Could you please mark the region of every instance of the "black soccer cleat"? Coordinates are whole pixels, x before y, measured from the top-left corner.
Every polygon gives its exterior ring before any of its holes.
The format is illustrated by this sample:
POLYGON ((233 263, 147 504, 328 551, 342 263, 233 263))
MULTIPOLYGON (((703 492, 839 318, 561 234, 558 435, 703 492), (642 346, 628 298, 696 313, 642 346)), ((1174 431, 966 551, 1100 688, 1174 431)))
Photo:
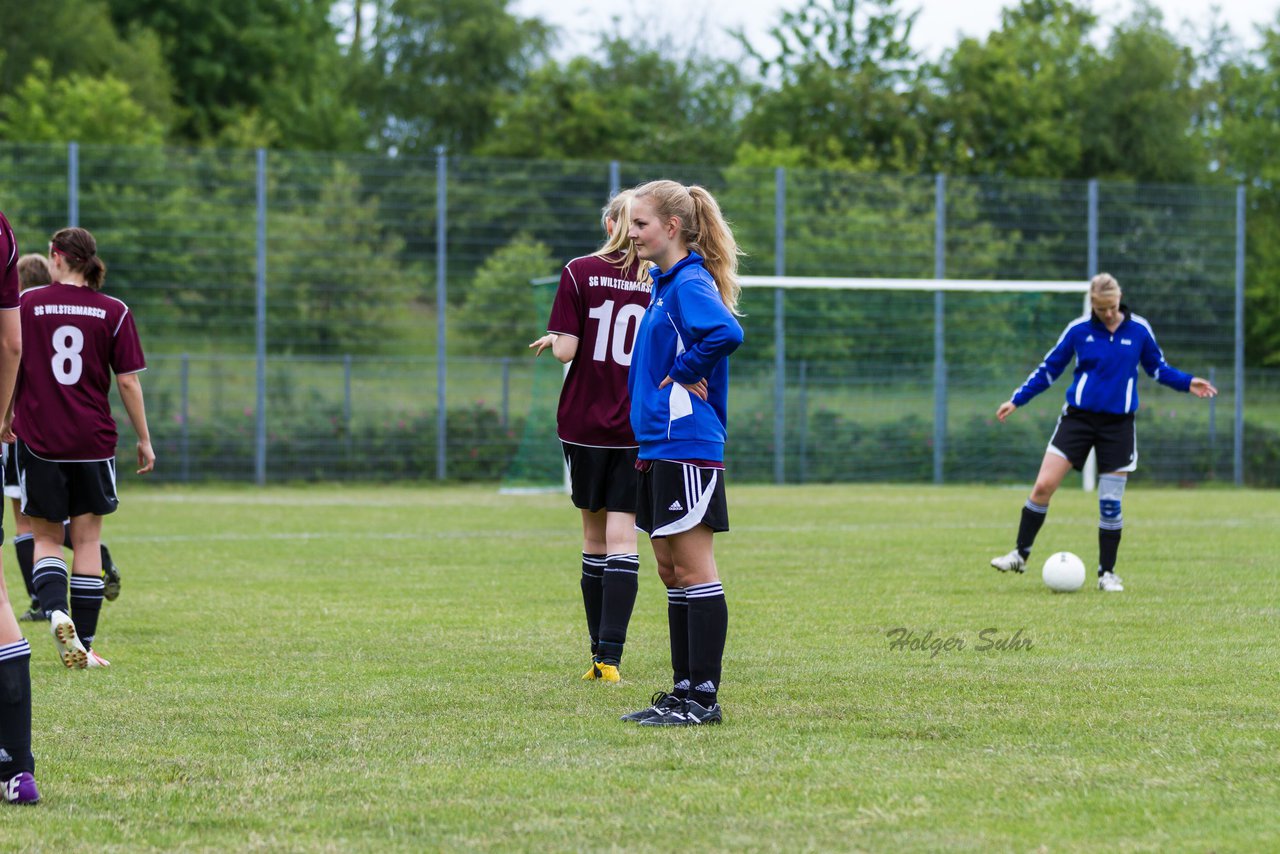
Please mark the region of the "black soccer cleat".
POLYGON ((681 708, 684 700, 668 692, 658 691, 652 697, 650 706, 644 709, 621 716, 620 720, 628 722, 641 722, 650 718, 659 716, 670 710, 681 708))
POLYGON ((679 708, 671 709, 659 715, 637 722, 642 726, 688 726, 721 724, 722 720, 722 712, 720 704, 715 703, 709 708, 704 707, 695 700, 690 699, 684 701, 679 708))
POLYGON ((104 598, 109 601, 115 601, 120 594, 121 582, 121 575, 118 568, 110 558, 110 554, 104 545, 102 549, 103 556, 104 598))

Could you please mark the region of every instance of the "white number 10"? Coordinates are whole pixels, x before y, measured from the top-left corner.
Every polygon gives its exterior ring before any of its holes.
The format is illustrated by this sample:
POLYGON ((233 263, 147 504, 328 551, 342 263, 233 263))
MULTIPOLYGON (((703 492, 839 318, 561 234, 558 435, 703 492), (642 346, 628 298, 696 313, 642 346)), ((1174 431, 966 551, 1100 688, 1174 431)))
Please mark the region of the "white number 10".
POLYGON ((600 362, 607 361, 607 354, 611 354, 614 362, 625 367, 630 365, 635 331, 632 327, 633 320, 637 328, 645 310, 642 306, 634 304, 625 304, 614 319, 614 300, 607 300, 597 307, 589 310, 588 316, 598 321, 598 326, 593 355, 594 360, 600 362), (609 346, 609 340, 612 332, 612 347, 609 346))
POLYGON ((84 334, 78 327, 65 325, 57 328, 53 334, 52 341, 54 352, 51 363, 54 376, 59 383, 65 385, 73 385, 80 379, 83 367, 83 361, 80 355, 84 346, 84 334))

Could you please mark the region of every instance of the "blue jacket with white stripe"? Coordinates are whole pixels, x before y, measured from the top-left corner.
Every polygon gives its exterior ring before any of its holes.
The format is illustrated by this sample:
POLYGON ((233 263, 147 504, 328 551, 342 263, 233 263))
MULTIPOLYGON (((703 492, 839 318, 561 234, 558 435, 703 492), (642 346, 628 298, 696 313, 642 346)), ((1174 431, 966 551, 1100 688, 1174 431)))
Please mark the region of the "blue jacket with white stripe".
POLYGON ((1071 322, 1040 364, 1010 398, 1019 408, 1050 386, 1066 368, 1072 356, 1077 360, 1073 379, 1066 393, 1067 405, 1091 412, 1122 414, 1135 412, 1139 406, 1136 384, 1139 366, 1161 384, 1182 392, 1188 392, 1193 377, 1169 365, 1156 341, 1153 330, 1146 319, 1121 306, 1125 318, 1113 333, 1094 315, 1082 316, 1071 322))
POLYGON ((637 331, 628 377, 631 425, 639 447, 639 459, 697 460, 722 461, 726 439, 729 366, 727 357, 743 342, 743 329, 723 302, 701 255, 691 252, 666 273, 651 267, 653 284, 650 302, 637 331), (708 399, 704 401, 681 386, 706 378, 708 399), (675 382, 660 389, 659 384, 669 375, 675 382))

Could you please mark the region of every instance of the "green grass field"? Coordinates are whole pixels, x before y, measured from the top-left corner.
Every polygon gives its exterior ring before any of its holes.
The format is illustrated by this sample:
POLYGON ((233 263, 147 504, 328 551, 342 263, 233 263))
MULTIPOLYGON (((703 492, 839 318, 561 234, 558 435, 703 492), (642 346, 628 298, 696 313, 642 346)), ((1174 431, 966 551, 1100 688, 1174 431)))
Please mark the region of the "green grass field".
MULTIPOLYGON (((588 661, 578 585, 576 513, 563 495, 504 497, 491 488, 128 489, 106 536, 125 574, 122 597, 106 607, 97 648, 114 664, 108 671, 63 671, 43 627, 31 627, 37 774, 44 800, 37 808, 4 810, 5 850, 522 851, 1264 851, 1276 845, 1280 796, 1280 721, 1277 717, 1280 497, 1270 492, 1129 490, 1119 568, 1127 592, 1052 595, 1035 575, 1002 577, 986 561, 1009 548, 1024 489, 966 487, 729 487, 733 531, 717 539, 730 613, 721 727, 657 732, 616 721, 668 684, 665 597, 642 541, 642 587, 618 688, 578 681, 588 661), (891 647, 894 628, 965 645, 938 652, 891 647), (985 638, 1017 638, 1031 648, 981 650, 985 638)), ((1095 560, 1097 497, 1065 489, 1056 499, 1033 562, 1061 549, 1095 560)), ((10 591, 23 600, 9 545, 3 553, 10 591)))

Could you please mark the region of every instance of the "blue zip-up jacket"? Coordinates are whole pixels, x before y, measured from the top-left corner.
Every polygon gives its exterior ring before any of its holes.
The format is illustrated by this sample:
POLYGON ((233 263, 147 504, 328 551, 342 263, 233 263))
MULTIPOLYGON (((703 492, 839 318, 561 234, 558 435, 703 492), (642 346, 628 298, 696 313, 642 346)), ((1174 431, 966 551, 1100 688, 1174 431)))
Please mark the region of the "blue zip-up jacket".
POLYGON ((1188 392, 1193 376, 1171 366, 1166 362, 1148 321, 1121 305, 1124 318, 1113 334, 1095 315, 1083 316, 1070 323, 1041 363, 1014 393, 1011 400, 1019 408, 1050 386, 1066 368, 1072 356, 1076 359, 1074 377, 1066 393, 1067 405, 1091 412, 1124 414, 1137 411, 1139 404, 1136 386, 1139 366, 1160 383, 1182 392, 1188 392))
POLYGON ((665 273, 651 267, 653 283, 650 303, 638 327, 628 377, 631 425, 639 447, 639 459, 699 460, 722 461, 727 433, 728 357, 743 341, 743 329, 723 302, 701 255, 692 252, 665 273), (707 384, 707 401, 688 392, 680 383, 692 384, 705 377, 707 384), (675 382, 659 390, 659 384, 669 375, 675 382))

